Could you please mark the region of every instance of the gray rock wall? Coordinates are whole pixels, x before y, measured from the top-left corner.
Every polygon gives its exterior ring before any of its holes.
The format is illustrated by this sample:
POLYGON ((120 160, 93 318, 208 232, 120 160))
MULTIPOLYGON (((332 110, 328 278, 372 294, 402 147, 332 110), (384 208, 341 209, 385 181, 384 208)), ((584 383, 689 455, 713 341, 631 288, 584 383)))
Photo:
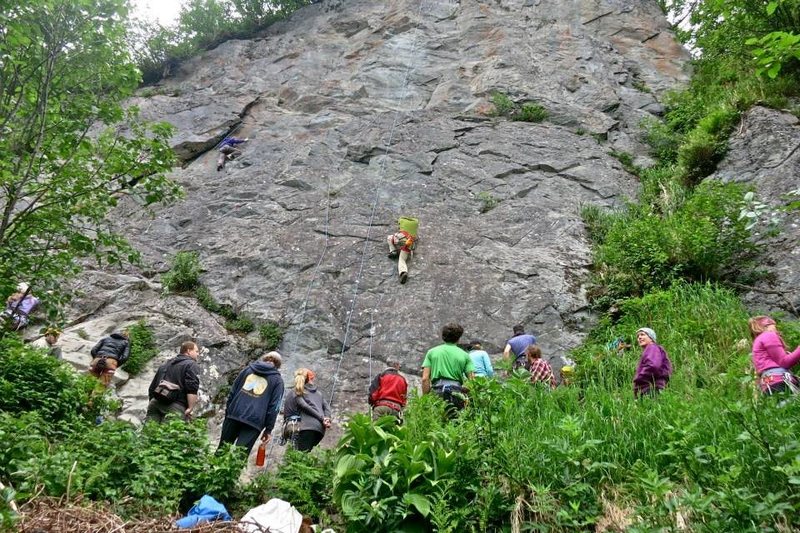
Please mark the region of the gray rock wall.
MULTIPOLYGON (((545 355, 556 359, 581 341, 592 321, 582 287, 592 258, 579 213, 583 204, 615 205, 637 192, 637 183, 608 152, 614 150, 646 155, 635 132, 641 119, 661 113, 658 95, 686 80, 687 53, 675 42, 655 1, 583 0, 411 1, 330 0, 304 9, 252 41, 232 41, 184 64, 176 75, 154 90, 162 94, 134 99, 147 118, 171 121, 178 129, 174 147, 187 164, 173 175, 188 193, 184 202, 149 214, 130 202, 116 212, 116 222, 143 253, 148 271, 128 274, 152 278, 178 250, 198 250, 206 270, 202 279, 216 297, 255 316, 287 324, 285 377, 300 365, 314 367, 337 412, 362 409, 369 378, 387 358, 400 358, 407 373, 418 374, 425 351, 438 342, 442 323, 458 320, 466 328, 465 338, 481 338, 490 351, 500 352, 514 324, 522 322, 539 337, 545 355), (420 218, 420 238, 407 285, 400 285, 384 240, 401 214, 420 218), (515 102, 536 101, 547 109, 550 117, 539 125, 489 117, 492 91, 506 92, 515 102), (217 173, 213 146, 228 132, 250 139, 239 158, 217 173)), ((220 330, 218 320, 177 297, 161 300, 153 290, 126 305, 143 308, 168 330, 215 340, 207 366, 220 359, 228 371, 238 341, 220 330)))
POLYGON ((761 107, 753 107, 744 117, 739 127, 730 140, 728 154, 711 178, 747 184, 755 190, 758 200, 767 206, 760 214, 760 220, 755 229, 757 241, 766 248, 761 266, 768 275, 750 290, 745 289, 744 300, 754 313, 781 311, 799 317, 800 301, 800 214, 797 210, 787 211, 783 208, 791 202, 800 200, 800 120, 790 113, 761 107), (772 217, 778 221, 774 228, 769 224, 772 217))

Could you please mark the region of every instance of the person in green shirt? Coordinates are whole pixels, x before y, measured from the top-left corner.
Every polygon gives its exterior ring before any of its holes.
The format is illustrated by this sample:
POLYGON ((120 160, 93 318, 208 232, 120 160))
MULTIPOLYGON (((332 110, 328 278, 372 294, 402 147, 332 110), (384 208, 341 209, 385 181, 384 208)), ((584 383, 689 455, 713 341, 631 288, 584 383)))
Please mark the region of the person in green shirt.
POLYGON ((426 394, 432 391, 441 397, 451 406, 448 410, 452 415, 452 408, 459 410, 463 408, 466 402, 463 385, 464 379, 474 379, 474 365, 467 352, 456 345, 463 333, 463 327, 455 323, 448 323, 442 329, 442 337, 444 343, 433 348, 427 352, 423 363, 422 386, 423 393, 426 394))

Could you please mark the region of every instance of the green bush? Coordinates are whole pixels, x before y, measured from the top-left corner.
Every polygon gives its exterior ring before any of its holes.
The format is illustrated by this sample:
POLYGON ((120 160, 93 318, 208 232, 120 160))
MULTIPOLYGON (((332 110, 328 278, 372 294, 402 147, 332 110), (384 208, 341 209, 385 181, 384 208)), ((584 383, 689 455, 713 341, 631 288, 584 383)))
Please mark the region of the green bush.
POLYGON ((263 344, 265 349, 270 350, 274 350, 280 345, 284 332, 279 324, 270 321, 263 324, 258 327, 259 337, 263 344))
POLYGON ((162 283, 166 289, 171 292, 179 292, 192 290, 199 285, 199 277, 202 271, 199 259, 199 254, 196 252, 188 252, 185 251, 177 253, 173 260, 170 271, 162 276, 162 283))
POLYGON ((482 202, 482 205, 480 209, 480 213, 486 213, 495 208, 499 204, 499 200, 490 192, 486 191, 481 191, 483 192, 478 193, 478 200, 482 202))
POLYGON ((505 94, 495 90, 491 95, 491 100, 495 107, 495 111, 494 112, 495 116, 507 116, 513 112, 516 108, 516 104, 505 94))
POLYGON ((58 498, 66 494, 108 501, 124 514, 139 512, 166 514, 176 512, 181 499, 198 497, 207 492, 222 500, 235 496, 238 477, 244 460, 238 448, 233 447, 214 454, 208 441, 205 420, 187 424, 177 419, 162 425, 147 423, 139 433, 129 423, 109 421, 96 426, 95 417, 108 409, 108 401, 94 390, 95 379, 76 374, 72 367, 29 347, 14 339, 2 339, 0 346, 0 480, 12 480, 20 500, 40 493, 58 498))
POLYGON ((77 375, 70 365, 47 355, 44 351, 31 348, 15 337, 6 337, 0 340, 0 412, 18 415, 28 412, 37 412, 47 424, 42 427, 45 434, 52 435, 59 434, 69 430, 72 425, 89 421, 93 423, 96 417, 109 407, 108 401, 101 395, 95 394, 96 380, 88 375, 77 375))
MULTIPOLYGON (((607 305, 612 300, 629 296, 639 296, 649 289, 668 287, 675 279, 702 280, 734 280, 753 274, 755 267, 756 248, 749 239, 750 234, 746 221, 738 218, 744 190, 740 185, 704 182, 694 190, 682 204, 670 213, 659 214, 646 207, 632 205, 625 211, 603 219, 603 230, 593 229, 595 237, 602 235, 603 240, 595 247, 595 282, 607 305)), ((584 214, 591 214, 592 210, 584 210, 584 214)))
POLYGON ((536 123, 544 121, 548 116, 547 110, 542 106, 534 102, 527 102, 522 105, 519 111, 512 116, 512 119, 516 121, 532 122, 536 123))
POLYGON ((701 129, 696 129, 689 133, 678 150, 678 164, 683 170, 690 183, 696 183, 702 178, 712 173, 724 154, 726 143, 716 136, 701 129))
POLYGON ((130 345, 130 357, 124 366, 125 371, 132 376, 138 375, 147 363, 157 355, 158 351, 156 346, 155 337, 152 329, 142 320, 131 326, 128 329, 130 345))
POLYGON ((236 318, 232 319, 225 322, 225 327, 227 330, 232 332, 249 333, 255 330, 255 324, 251 318, 244 316, 240 315, 236 318))

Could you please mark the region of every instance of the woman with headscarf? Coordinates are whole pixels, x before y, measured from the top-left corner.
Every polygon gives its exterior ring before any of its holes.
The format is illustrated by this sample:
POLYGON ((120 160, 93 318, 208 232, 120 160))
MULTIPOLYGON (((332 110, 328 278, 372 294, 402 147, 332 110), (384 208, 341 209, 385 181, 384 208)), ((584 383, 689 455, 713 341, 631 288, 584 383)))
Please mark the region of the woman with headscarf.
POLYGON ((295 387, 288 390, 284 402, 284 416, 287 421, 294 417, 299 417, 299 425, 296 433, 292 438, 293 446, 300 451, 309 451, 321 441, 327 428, 331 427, 331 412, 327 402, 314 384, 315 376, 314 372, 303 367, 295 372, 295 387))
POLYGON ((752 361, 759 378, 759 383, 762 393, 769 395, 781 392, 790 391, 795 394, 798 390, 798 379, 790 371, 800 360, 800 345, 792 353, 787 353, 785 342, 777 331, 776 322, 769 316, 755 316, 748 321, 750 331, 753 338, 752 355, 752 361))
POLYGON ((651 394, 656 394, 666 387, 672 373, 672 365, 664 348, 656 343, 656 334, 652 329, 644 327, 637 330, 637 341, 643 352, 638 364, 633 381, 634 395, 640 397, 651 394))

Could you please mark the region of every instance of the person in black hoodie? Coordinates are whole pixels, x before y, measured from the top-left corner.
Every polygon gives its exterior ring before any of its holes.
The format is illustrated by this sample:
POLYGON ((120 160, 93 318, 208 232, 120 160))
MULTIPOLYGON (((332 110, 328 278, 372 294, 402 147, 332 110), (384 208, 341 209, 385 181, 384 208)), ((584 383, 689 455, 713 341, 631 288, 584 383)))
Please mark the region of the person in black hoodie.
POLYGON ((283 379, 278 371, 283 360, 278 352, 272 351, 261 357, 261 359, 250 364, 239 374, 232 386, 227 403, 220 441, 220 446, 224 443, 236 444, 246 449, 249 454, 259 435, 262 434, 262 441, 268 442, 279 412, 284 391, 283 379))
POLYGON ((128 359, 130 355, 130 343, 128 339, 128 331, 126 330, 119 333, 113 333, 109 336, 102 339, 93 347, 90 353, 93 358, 89 367, 89 373, 97 378, 105 387, 109 386, 117 368, 121 367, 128 359))
POLYGON ((162 423, 168 413, 173 412, 188 422, 191 418, 193 410, 197 402, 200 383, 199 374, 200 372, 196 362, 200 353, 200 349, 197 344, 191 341, 182 342, 179 354, 159 367, 148 389, 149 402, 146 414, 145 422, 152 421, 162 423))

